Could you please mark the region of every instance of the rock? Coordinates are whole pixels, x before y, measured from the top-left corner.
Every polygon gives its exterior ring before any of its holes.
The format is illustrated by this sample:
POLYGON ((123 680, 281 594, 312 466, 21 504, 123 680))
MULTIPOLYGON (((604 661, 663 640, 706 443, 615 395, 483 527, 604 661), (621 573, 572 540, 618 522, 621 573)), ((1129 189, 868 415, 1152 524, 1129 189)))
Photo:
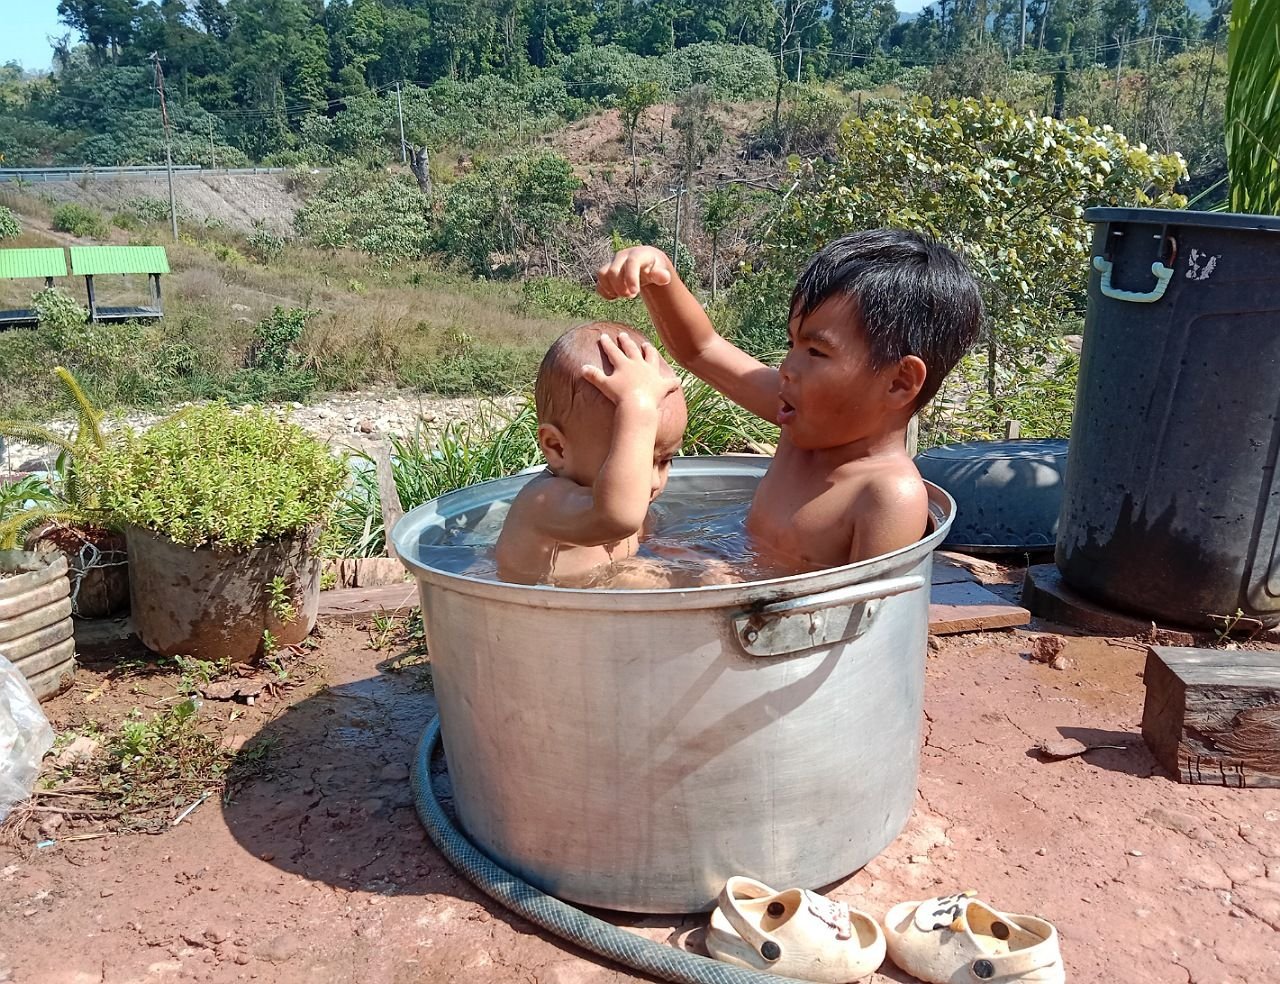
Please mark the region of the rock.
POLYGON ((1064 671, 1072 667, 1071 661, 1064 656, 1059 655, 1054 657, 1049 664, 1052 669, 1059 671, 1064 671))
POLYGON ((99 742, 86 736, 79 736, 69 745, 59 753, 55 760, 55 764, 61 768, 71 767, 82 762, 87 762, 94 758, 99 748, 99 742))
POLYGON ((401 781, 409 778, 410 770, 404 763, 393 763, 384 767, 379 774, 380 779, 388 781, 401 781))
POLYGON ((1135 849, 1131 849, 1125 852, 1128 856, 1138 858, 1145 857, 1144 852, 1135 849))
POLYGON ((289 932, 284 932, 275 937, 260 948, 257 953, 261 958, 274 963, 284 963, 298 955, 303 949, 302 941, 294 934, 289 932))
POLYGON ((111 889, 101 889, 100 892, 100 898, 106 898, 111 897, 115 892, 111 889))
POLYGON ((1030 656, 1032 660, 1043 663, 1050 664, 1062 653, 1066 646, 1066 641, 1064 637, 1054 634, 1049 634, 1036 637, 1032 640, 1030 656))
POLYGON ((375 428, 374 424, 368 419, 360 419, 358 426, 358 430, 364 434, 371 434, 374 432, 375 428))
POLYGON ((941 644, 939 640, 936 636, 930 635, 928 639, 928 648, 930 651, 935 653, 941 651, 941 644))
POLYGON ((249 306, 239 303, 232 303, 230 306, 230 310, 234 313, 241 314, 245 314, 251 312, 251 308, 249 306))
POLYGON ((1145 815, 1151 822, 1161 827, 1181 833, 1190 838, 1200 825, 1199 819, 1190 814, 1157 806, 1149 810, 1145 815))
POLYGON ((64 824, 64 817, 60 814, 50 814, 41 819, 39 826, 39 833, 43 839, 53 839, 55 832, 64 824))
POLYGON ((1077 756, 1089 751, 1089 747, 1073 737, 1054 741, 1042 741, 1036 747, 1036 751, 1046 758, 1054 760, 1060 760, 1077 756))
POLYGON ((204 939, 212 943, 217 944, 223 943, 228 937, 228 933, 223 927, 215 926, 206 929, 203 934, 204 939))
POLYGON ((246 698, 259 696, 265 686, 265 682, 260 680, 235 680, 231 681, 218 681, 204 685, 200 691, 202 695, 210 699, 219 700, 231 700, 241 697, 246 698))

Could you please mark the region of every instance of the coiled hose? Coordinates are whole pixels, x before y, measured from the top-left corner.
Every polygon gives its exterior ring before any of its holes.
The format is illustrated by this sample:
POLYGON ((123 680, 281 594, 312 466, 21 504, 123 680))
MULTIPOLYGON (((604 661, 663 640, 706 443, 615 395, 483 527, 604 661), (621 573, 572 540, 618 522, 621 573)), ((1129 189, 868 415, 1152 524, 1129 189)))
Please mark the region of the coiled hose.
POLYGON ((592 916, 537 889, 500 867, 473 845, 448 817, 435 795, 430 776, 431 761, 440 743, 440 728, 438 715, 428 726, 417 748, 411 779, 417 813, 433 843, 445 858, 474 886, 518 916, 587 951, 656 978, 681 984, 804 984, 793 979, 736 967, 652 941, 592 916))

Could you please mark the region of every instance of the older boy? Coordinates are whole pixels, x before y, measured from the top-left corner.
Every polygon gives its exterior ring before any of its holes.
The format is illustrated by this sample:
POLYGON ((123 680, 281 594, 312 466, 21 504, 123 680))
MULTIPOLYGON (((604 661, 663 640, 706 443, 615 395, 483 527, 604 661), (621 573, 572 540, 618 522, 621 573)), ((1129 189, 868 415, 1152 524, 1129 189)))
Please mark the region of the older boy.
POLYGON ((679 452, 688 415, 678 379, 653 346, 621 325, 600 323, 573 328, 552 344, 539 369, 535 391, 539 444, 547 460, 547 471, 527 483, 512 504, 496 546, 499 577, 507 581, 580 586, 648 587, 667 586, 664 579, 643 562, 622 563, 635 555, 639 535, 651 503, 666 485, 672 458, 679 452))
POLYGON ((641 296, 669 352, 686 368, 747 409, 781 427, 776 455, 754 498, 746 525, 762 558, 783 570, 804 571, 852 563, 906 547, 924 535, 928 523, 927 492, 905 448, 906 429, 913 414, 937 392, 943 379, 976 338, 984 315, 979 288, 958 255, 923 236, 898 229, 849 234, 827 245, 811 259, 792 292, 787 355, 778 370, 765 365, 719 335, 664 253, 650 246, 624 249, 598 275, 598 291, 606 298, 641 296))

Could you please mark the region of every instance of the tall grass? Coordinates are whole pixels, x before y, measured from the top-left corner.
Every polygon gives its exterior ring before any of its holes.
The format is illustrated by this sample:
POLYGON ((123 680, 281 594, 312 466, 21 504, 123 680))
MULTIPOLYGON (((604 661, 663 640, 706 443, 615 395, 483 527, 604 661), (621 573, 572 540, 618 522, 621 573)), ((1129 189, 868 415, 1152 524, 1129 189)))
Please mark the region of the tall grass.
POLYGON ((1226 135, 1232 209, 1241 212, 1280 215, 1280 0, 1233 0, 1229 42, 1226 135))

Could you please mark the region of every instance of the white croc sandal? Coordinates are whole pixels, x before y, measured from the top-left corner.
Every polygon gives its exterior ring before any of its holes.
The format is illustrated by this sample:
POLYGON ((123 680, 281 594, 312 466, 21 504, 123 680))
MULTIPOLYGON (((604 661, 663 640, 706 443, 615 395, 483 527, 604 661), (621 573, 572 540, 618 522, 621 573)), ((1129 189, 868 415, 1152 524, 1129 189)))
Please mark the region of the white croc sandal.
POLYGON ((930 984, 1065 984, 1065 973, 1055 926, 1036 916, 1000 913, 974 897, 971 892, 918 902, 906 902, 894 907, 885 917, 884 927, 889 957, 899 968, 930 984))
POLYGON ((722 962, 792 978, 832 984, 847 984, 871 975, 882 963, 886 952, 884 935, 874 917, 812 892, 794 888, 778 892, 757 881, 735 876, 726 883, 712 916, 705 943, 711 955, 722 962))

